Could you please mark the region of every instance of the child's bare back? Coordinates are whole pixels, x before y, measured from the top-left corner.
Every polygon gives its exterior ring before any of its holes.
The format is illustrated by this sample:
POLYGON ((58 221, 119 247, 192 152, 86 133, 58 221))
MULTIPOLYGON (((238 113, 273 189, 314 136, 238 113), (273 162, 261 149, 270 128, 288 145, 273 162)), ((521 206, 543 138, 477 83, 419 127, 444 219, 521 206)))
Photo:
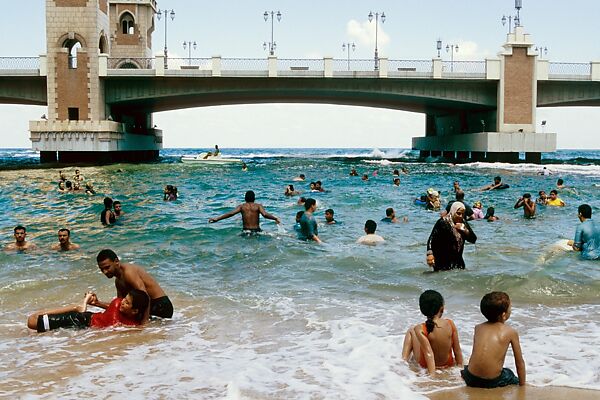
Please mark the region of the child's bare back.
POLYGON ((474 331, 473 348, 469 363, 464 369, 461 374, 468 386, 490 388, 499 387, 514 384, 524 385, 526 380, 525 364, 523 359, 517 331, 505 323, 511 315, 511 304, 508 295, 502 292, 492 292, 484 296, 481 302, 481 310, 488 321, 476 326, 474 331), (509 345, 512 346, 517 371, 518 379, 510 369, 503 367, 509 345))

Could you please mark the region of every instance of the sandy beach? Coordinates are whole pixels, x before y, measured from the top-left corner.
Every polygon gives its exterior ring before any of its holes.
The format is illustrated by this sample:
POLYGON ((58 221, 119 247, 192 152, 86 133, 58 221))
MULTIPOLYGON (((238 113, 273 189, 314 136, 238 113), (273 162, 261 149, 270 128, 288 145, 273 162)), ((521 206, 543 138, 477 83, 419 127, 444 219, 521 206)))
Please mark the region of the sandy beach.
POLYGON ((468 400, 548 400, 578 399, 576 400, 592 400, 600 398, 600 391, 572 388, 547 386, 549 387, 538 387, 527 385, 523 387, 512 386, 503 388, 491 389, 485 389, 465 387, 456 389, 440 391, 426 396, 432 400, 451 400, 455 399, 468 400))

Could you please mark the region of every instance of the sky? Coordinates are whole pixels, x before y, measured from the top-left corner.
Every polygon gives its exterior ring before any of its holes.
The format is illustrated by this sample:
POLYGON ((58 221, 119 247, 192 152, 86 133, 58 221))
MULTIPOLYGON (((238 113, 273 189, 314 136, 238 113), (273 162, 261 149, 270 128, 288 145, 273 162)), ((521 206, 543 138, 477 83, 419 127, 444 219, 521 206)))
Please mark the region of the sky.
MULTIPOLYGON (((262 43, 270 40, 271 25, 262 18, 265 11, 281 11, 282 19, 273 26, 278 58, 320 58, 327 56, 344 59, 347 55, 342 49, 342 43, 354 43, 357 49, 349 55, 353 58, 370 59, 373 55, 375 40, 375 23, 367 21, 369 12, 385 12, 386 21, 379 24, 378 44, 380 56, 392 59, 425 60, 436 56, 435 44, 439 37, 445 44, 457 44, 459 48, 454 60, 479 60, 496 56, 505 40, 508 27, 501 24, 502 15, 515 15, 514 0, 431 0, 418 2, 405 0, 347 1, 284 0, 274 1, 239 1, 159 0, 159 9, 175 10, 175 19, 168 22, 168 45, 170 57, 187 57, 188 53, 182 46, 183 41, 196 41, 198 45, 191 57, 208 57, 216 55, 235 58, 258 58, 267 56, 262 43)), ((424 136, 425 115, 401 111, 351 106, 304 104, 263 104, 207 107, 155 113, 154 121, 163 131, 164 147, 211 147, 217 143, 222 147, 332 147, 409 148, 413 136, 424 136)), ((587 62, 600 59, 600 25, 596 22, 600 12, 600 0, 572 0, 568 2, 540 0, 522 0, 521 23, 537 45, 549 48, 546 57, 552 62, 587 62)), ((0 40, 0 57, 17 56, 35 56, 45 53, 45 0, 23 0, 19 2, 3 0, 0 16, 0 37, 9 39, 0 40)), ((546 119, 546 132, 557 132, 557 147, 572 149, 600 149, 600 107, 539 108, 537 114, 538 125, 546 119)), ((47 113, 44 106, 0 105, 0 117, 3 127, 1 147, 30 147, 28 121, 47 113)), ((161 54, 164 46, 164 20, 156 22, 153 54, 161 54)), ((450 55, 443 51, 442 58, 449 59, 450 55)))

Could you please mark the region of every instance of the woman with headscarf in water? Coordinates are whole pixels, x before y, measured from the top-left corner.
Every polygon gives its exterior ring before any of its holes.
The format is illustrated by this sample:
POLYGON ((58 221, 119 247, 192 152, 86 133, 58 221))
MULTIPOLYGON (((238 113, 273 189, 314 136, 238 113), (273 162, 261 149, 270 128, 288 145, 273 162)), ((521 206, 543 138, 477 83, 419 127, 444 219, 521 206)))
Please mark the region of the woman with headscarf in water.
POLYGON ((433 267, 434 271, 456 269, 454 268, 465 269, 465 263, 462 256, 465 240, 474 244, 477 238, 473 231, 464 218, 465 207, 463 203, 456 201, 452 205, 448 214, 438 220, 434 226, 429 238, 427 245, 427 262, 430 267, 433 267))

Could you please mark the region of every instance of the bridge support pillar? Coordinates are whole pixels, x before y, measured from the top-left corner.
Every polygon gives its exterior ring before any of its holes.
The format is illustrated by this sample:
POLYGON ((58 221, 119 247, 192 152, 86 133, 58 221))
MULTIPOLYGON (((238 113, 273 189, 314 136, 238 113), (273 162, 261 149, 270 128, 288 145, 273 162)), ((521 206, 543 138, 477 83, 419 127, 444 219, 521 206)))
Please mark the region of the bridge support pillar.
POLYGON ((525 160, 527 163, 540 164, 541 164, 541 152, 526 152, 525 156, 525 160))
POLYGON ((32 148, 40 152, 41 163, 87 163, 138 162, 157 160, 159 151, 162 147, 162 131, 157 129, 137 129, 134 133, 128 131, 125 124, 113 121, 30 121, 32 148))

